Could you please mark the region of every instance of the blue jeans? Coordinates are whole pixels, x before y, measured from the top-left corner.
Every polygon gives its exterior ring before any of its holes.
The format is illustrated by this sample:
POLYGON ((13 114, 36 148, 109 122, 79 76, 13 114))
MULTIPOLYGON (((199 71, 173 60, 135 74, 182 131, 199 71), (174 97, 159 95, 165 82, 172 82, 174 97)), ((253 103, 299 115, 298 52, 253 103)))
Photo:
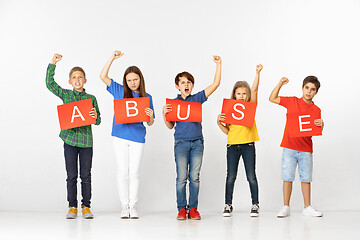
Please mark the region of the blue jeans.
POLYGON ((177 177, 176 180, 177 207, 179 211, 183 208, 187 209, 192 208, 197 208, 198 204, 198 198, 200 181, 199 176, 202 163, 203 152, 204 148, 203 139, 198 139, 194 140, 175 140, 174 151, 176 166, 177 177), (187 204, 186 191, 186 184, 189 179, 189 204, 187 204))
POLYGON ((247 179, 250 189, 252 201, 252 204, 259 204, 258 197, 258 184, 255 171, 255 146, 253 141, 252 143, 232 145, 227 145, 227 175, 226 180, 225 203, 228 204, 232 204, 234 184, 236 179, 237 175, 238 166, 241 155, 242 156, 244 163, 247 179))
POLYGON ((78 203, 77 198, 77 189, 78 167, 78 160, 79 158, 80 168, 81 187, 82 195, 82 205, 90 208, 91 190, 91 172, 93 151, 93 147, 85 148, 77 147, 69 145, 64 142, 64 152, 66 168, 67 176, 67 197, 69 204, 69 206, 77 208, 78 203))

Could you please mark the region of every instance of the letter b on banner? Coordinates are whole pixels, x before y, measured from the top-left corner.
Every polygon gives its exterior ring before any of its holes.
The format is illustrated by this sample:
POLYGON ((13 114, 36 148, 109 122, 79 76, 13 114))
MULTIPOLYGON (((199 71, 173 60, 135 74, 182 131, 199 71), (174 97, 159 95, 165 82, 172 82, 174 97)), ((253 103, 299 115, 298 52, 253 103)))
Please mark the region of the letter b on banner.
POLYGON ((114 104, 115 124, 133 123, 136 122, 150 122, 150 118, 147 114, 146 116, 145 110, 146 108, 150 108, 150 104, 149 97, 141 97, 137 98, 130 98, 118 99, 114 99, 114 104))

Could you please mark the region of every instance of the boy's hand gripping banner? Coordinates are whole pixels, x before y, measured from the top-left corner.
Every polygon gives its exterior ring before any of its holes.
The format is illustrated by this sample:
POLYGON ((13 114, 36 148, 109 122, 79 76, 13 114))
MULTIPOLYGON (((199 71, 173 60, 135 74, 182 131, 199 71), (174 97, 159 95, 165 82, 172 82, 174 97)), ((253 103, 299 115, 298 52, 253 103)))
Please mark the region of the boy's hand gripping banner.
POLYGON ((251 127, 254 125, 257 103, 248 102, 239 100, 231 99, 223 99, 222 113, 226 113, 225 114, 226 119, 225 119, 224 123, 251 127))
POLYGON ((150 122, 150 118, 147 114, 146 116, 145 110, 146 108, 150 108, 150 104, 149 97, 141 97, 137 98, 130 98, 118 99, 114 99, 114 108, 115 120, 115 124, 131 123, 138 122, 150 122))
POLYGON ((96 123, 96 119, 88 115, 93 107, 91 99, 85 99, 87 100, 83 100, 69 103, 57 106, 58 116, 61 130, 69 129, 73 128, 78 127, 94 124, 96 123))
POLYGON ((166 121, 174 121, 193 122, 202 122, 202 107, 201 103, 197 102, 192 102, 184 101, 180 100, 166 99, 166 104, 171 104, 172 108, 172 111, 166 114, 166 121))
POLYGON ((296 137, 315 136, 322 135, 322 131, 320 126, 316 126, 313 122, 317 119, 321 119, 321 113, 319 112, 311 112, 309 113, 288 113, 287 115, 287 119, 288 129, 290 137, 296 137))

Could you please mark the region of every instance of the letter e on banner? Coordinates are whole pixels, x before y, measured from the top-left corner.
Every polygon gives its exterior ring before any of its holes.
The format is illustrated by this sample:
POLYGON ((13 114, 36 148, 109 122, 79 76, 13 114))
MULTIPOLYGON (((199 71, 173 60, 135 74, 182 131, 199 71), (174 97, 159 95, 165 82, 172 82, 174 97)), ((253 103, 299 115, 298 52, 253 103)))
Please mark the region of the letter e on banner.
POLYGON ((319 112, 312 112, 308 113, 288 113, 287 116, 287 125, 290 137, 298 137, 315 136, 322 135, 321 127, 314 124, 314 121, 321 118, 321 113, 319 112))
POLYGON ((166 104, 171 104, 172 107, 172 111, 166 114, 166 121, 173 121, 192 122, 202 122, 202 107, 201 103, 197 102, 192 102, 180 100, 166 99, 166 104))
POLYGON ((257 104, 255 103, 232 99, 224 99, 223 102, 222 109, 222 113, 225 113, 226 118, 224 123, 252 127, 254 124, 257 104))
POLYGON ((72 128, 95 124, 97 120, 89 116, 89 113, 93 107, 91 99, 85 99, 87 100, 83 100, 65 104, 57 106, 58 114, 59 121, 61 130, 70 129, 72 128))
POLYGON ((146 116, 145 110, 146 108, 150 108, 150 102, 149 97, 140 97, 138 98, 130 98, 118 99, 114 99, 114 106, 115 124, 133 123, 136 122, 150 122, 150 118, 147 114, 146 116))

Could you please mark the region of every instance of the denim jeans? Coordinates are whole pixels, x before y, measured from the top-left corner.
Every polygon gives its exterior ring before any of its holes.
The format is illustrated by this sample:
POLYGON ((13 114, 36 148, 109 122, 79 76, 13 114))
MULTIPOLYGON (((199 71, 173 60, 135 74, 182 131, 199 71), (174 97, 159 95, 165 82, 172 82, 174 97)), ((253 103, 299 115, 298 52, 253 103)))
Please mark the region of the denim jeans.
POLYGON ((234 185, 237 175, 238 166, 241 155, 242 156, 245 168, 247 180, 249 184, 251 195, 252 200, 252 204, 259 204, 258 197, 258 184, 255 171, 255 146, 253 141, 252 143, 232 145, 227 145, 227 175, 226 180, 225 203, 228 204, 232 204, 234 185))
POLYGON ((298 165, 298 169, 299 175, 301 182, 312 182, 313 159, 313 157, 312 153, 299 151, 290 149, 284 147, 283 149, 282 160, 282 169, 281 174, 283 182, 284 181, 290 181, 290 182, 294 181, 295 177, 295 173, 297 165, 298 165))
POLYGON ((204 148, 204 143, 203 139, 198 139, 194 140, 175 140, 174 151, 176 166, 177 177, 176 180, 177 207, 179 211, 183 208, 187 209, 196 208, 198 207, 198 199, 200 180, 200 171, 202 163, 203 152, 204 148), (187 204, 186 191, 186 186, 189 179, 189 204, 187 204))
POLYGON ((91 190, 91 172, 93 151, 92 147, 88 148, 84 148, 72 146, 64 143, 64 150, 65 162, 67 174, 67 197, 70 207, 77 207, 78 203, 77 198, 77 189, 78 167, 78 160, 79 158, 80 168, 81 187, 82 195, 82 205, 90 208, 91 190))

